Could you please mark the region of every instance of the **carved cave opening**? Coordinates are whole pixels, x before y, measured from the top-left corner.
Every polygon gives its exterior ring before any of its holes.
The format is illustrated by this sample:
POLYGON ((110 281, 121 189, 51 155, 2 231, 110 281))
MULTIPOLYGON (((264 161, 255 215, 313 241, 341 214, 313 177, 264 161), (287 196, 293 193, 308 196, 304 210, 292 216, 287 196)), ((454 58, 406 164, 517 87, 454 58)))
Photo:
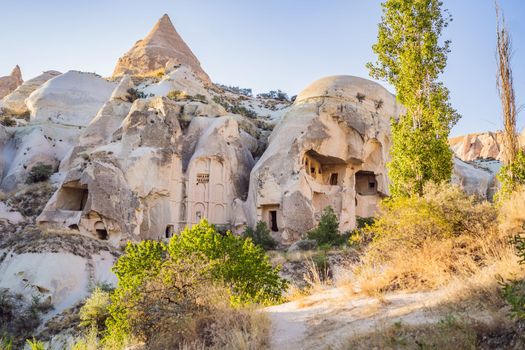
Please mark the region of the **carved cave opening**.
POLYGON ((360 195, 366 196, 371 195, 378 195, 377 182, 376 177, 374 173, 370 171, 358 171, 355 175, 356 192, 360 195))
POLYGON ((86 185, 82 185, 77 182, 66 184, 59 190, 56 205, 57 209, 75 211, 82 211, 85 207, 88 197, 89 193, 88 189, 86 185))

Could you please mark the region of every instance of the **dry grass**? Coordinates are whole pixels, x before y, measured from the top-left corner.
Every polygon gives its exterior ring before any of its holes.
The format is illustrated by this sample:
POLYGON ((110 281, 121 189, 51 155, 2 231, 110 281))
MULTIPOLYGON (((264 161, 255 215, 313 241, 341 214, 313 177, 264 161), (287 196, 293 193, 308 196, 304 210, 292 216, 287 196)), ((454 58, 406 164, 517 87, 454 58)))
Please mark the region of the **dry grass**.
POLYGON ((525 212, 518 209, 524 194, 503 205, 500 217, 506 228, 498 227, 498 212, 491 204, 468 197, 452 186, 430 189, 421 199, 407 201, 387 209, 374 228, 380 233, 365 251, 360 263, 354 266, 351 272, 352 282, 365 294, 375 296, 386 292, 399 290, 412 291, 431 290, 447 286, 453 282, 484 277, 490 269, 495 274, 505 275, 507 271, 517 271, 518 267, 513 248, 509 242, 510 234, 516 230, 517 223, 525 221, 525 212))
POLYGON ((474 324, 468 320, 460 319, 450 317, 444 319, 437 324, 407 325, 400 322, 387 326, 383 325, 371 333, 357 336, 351 339, 341 349, 452 349, 476 349, 476 330, 474 324))

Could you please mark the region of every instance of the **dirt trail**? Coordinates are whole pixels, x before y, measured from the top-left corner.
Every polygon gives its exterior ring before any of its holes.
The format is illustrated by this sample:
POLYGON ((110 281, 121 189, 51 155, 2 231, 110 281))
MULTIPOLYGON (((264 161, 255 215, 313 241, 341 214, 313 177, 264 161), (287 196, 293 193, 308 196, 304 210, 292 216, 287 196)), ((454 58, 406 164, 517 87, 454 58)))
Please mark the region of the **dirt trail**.
POLYGON ((437 311, 435 307, 446 298, 446 291, 440 291, 396 294, 386 295, 380 299, 369 297, 359 297, 353 296, 343 288, 335 288, 318 293, 293 302, 271 307, 265 309, 272 322, 272 349, 286 350, 301 349, 323 349, 330 348, 337 349, 343 347, 345 340, 357 334, 364 334, 386 325, 399 321, 408 325, 438 322, 444 316, 437 311))

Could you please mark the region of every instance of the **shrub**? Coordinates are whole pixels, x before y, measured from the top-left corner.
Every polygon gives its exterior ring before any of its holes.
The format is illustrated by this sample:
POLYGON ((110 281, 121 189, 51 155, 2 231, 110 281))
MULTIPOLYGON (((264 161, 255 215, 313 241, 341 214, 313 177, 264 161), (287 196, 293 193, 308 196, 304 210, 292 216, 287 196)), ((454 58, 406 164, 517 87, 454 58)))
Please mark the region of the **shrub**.
POLYGON ((507 198, 521 186, 525 185, 525 151, 521 150, 517 154, 515 160, 511 163, 507 165, 501 167, 497 177, 501 184, 501 187, 497 194, 495 199, 499 202, 507 198))
POLYGON ((255 228, 247 227, 243 234, 244 239, 249 238, 257 245, 261 247, 266 250, 274 249, 276 247, 277 243, 273 238, 270 233, 270 231, 267 226, 266 222, 258 221, 255 228))
POLYGON ((214 279, 225 283, 231 290, 233 300, 237 303, 254 303, 269 304, 278 302, 282 300, 282 293, 286 288, 286 281, 278 276, 279 268, 273 268, 263 249, 257 246, 250 240, 245 240, 241 237, 236 237, 230 231, 223 235, 218 234, 212 225, 204 220, 199 224, 185 229, 178 235, 173 236, 169 243, 168 250, 171 259, 178 259, 190 255, 199 254, 204 256, 210 262, 210 266, 214 279))
POLYGON ((358 92, 356 95, 356 99, 361 103, 366 99, 366 95, 363 94, 358 92))
POLYGON ((47 181, 54 172, 53 166, 48 164, 45 164, 40 162, 31 168, 31 169, 26 180, 26 183, 29 184, 40 182, 47 181))
POLYGON ((187 95, 188 96, 185 92, 178 90, 173 90, 169 92, 166 97, 169 99, 176 101, 184 100, 187 99, 187 95))
POLYGON ((9 116, 4 116, 4 117, 0 119, 0 124, 7 127, 12 127, 17 125, 16 120, 9 116))
POLYGON ((312 239, 317 241, 319 245, 339 245, 345 242, 345 236, 340 234, 339 227, 339 223, 336 215, 332 207, 329 206, 324 209, 320 219, 317 227, 307 233, 308 238, 312 239))
POLYGON ((497 211, 491 204, 467 195, 457 186, 446 184, 437 185, 430 183, 424 186, 423 196, 398 197, 386 200, 381 203, 379 216, 372 225, 363 230, 374 238, 366 249, 360 264, 355 271, 371 291, 375 292, 402 289, 425 289, 438 287, 450 282, 454 277, 470 276, 478 271, 490 260, 506 249, 507 241, 497 230, 497 211))
POLYGON ((118 286, 111 295, 111 304, 108 309, 107 332, 104 342, 122 343, 131 337, 152 341, 160 334, 170 337, 169 344, 179 344, 197 336, 198 329, 207 329, 208 333, 218 321, 209 316, 220 309, 232 312, 230 304, 242 304, 253 303, 270 304, 281 300, 281 294, 286 288, 286 282, 278 276, 279 269, 271 266, 263 250, 248 240, 233 236, 229 231, 223 235, 219 234, 212 225, 204 221, 172 237, 167 245, 157 241, 143 241, 139 243, 128 243, 125 252, 116 263, 113 269, 118 279, 118 286))
POLYGON ((32 339, 34 340, 27 339, 26 342, 30 349, 31 350, 44 350, 46 349, 45 344, 41 341, 39 341, 34 338, 32 339))
POLYGON ((81 326, 87 327, 94 328, 99 331, 104 329, 106 320, 109 316, 109 312, 108 308, 110 304, 110 294, 107 292, 97 287, 86 301, 84 305, 80 310, 79 315, 81 322, 81 326))
POLYGON ((147 95, 143 92, 135 88, 131 88, 127 90, 128 96, 127 94, 127 98, 128 102, 132 102, 131 103, 138 99, 142 99, 147 97, 147 95))

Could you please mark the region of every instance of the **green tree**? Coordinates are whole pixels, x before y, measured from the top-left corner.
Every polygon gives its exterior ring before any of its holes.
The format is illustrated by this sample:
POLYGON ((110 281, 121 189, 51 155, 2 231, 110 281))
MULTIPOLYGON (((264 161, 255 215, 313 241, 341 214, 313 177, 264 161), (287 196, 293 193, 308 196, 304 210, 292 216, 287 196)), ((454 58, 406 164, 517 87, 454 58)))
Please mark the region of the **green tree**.
MULTIPOLYGON (((264 250, 251 241, 235 236, 228 231, 224 234, 218 233, 214 226, 203 220, 198 224, 184 230, 171 238, 168 244, 155 241, 142 241, 138 243, 128 243, 124 253, 114 265, 113 270, 118 279, 118 285, 111 295, 111 302, 107 309, 109 314, 106 323, 107 328, 104 340, 106 344, 122 344, 128 339, 149 333, 155 323, 154 319, 160 317, 171 317, 170 314, 162 316, 164 310, 180 306, 178 312, 181 317, 191 316, 192 305, 191 296, 201 292, 198 286, 206 288, 219 287, 227 291, 226 301, 235 305, 251 303, 272 304, 282 300, 282 293, 286 290, 287 282, 279 276, 279 267, 273 268, 264 250), (187 309, 182 303, 190 302, 187 309), (167 299, 154 301, 156 297, 167 299)), ((86 321, 91 321, 94 317, 86 317, 86 321)))
POLYGON ((319 245, 333 245, 342 244, 346 238, 340 234, 339 227, 339 223, 336 214, 331 206, 327 206, 323 211, 317 227, 309 231, 307 235, 309 239, 312 239, 317 241, 319 245))
POLYGON ((438 0, 388 0, 382 4, 383 10, 382 21, 379 26, 377 43, 373 45, 373 50, 378 56, 377 62, 367 64, 372 77, 386 80, 395 87, 398 101, 406 108, 406 112, 398 120, 392 119, 392 134, 391 161, 388 165, 389 175, 391 182, 390 188, 393 196, 401 196, 422 193, 424 184, 429 181, 442 182, 450 180, 453 166, 452 153, 448 145, 448 138, 450 130, 460 117, 449 103, 449 91, 438 79, 445 67, 449 50, 450 41, 439 42, 442 31, 452 19, 446 10, 442 10, 442 2, 438 0))
POLYGON ((274 249, 276 247, 277 243, 273 238, 270 233, 270 231, 265 221, 258 221, 255 228, 247 227, 244 232, 243 235, 244 238, 251 238, 254 243, 259 246, 266 250, 274 249))

